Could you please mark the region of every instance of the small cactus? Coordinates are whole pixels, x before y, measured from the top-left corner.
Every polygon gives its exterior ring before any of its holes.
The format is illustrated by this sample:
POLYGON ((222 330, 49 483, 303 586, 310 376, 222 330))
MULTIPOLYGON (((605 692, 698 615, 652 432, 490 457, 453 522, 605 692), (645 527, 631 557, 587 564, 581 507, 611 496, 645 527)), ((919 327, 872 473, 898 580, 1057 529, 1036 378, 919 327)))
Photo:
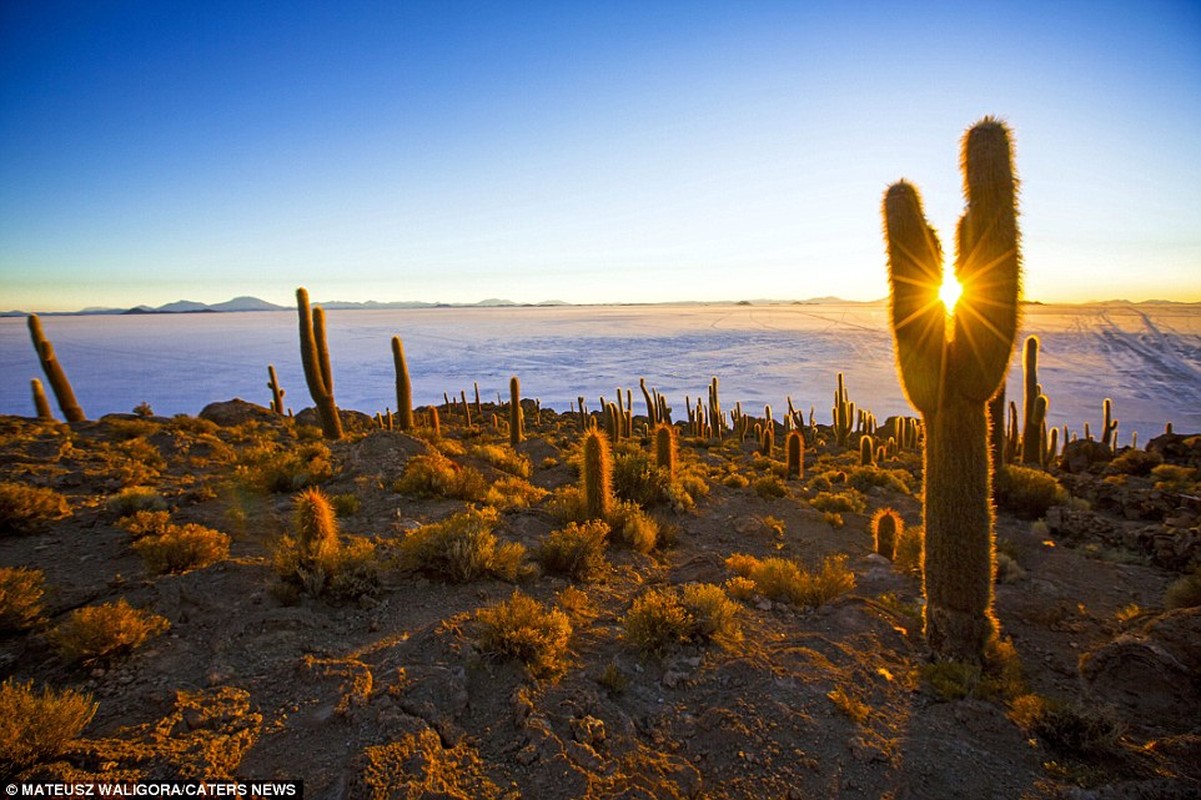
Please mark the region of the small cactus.
POLYGON ((514 376, 510 380, 509 385, 510 389, 509 430, 510 446, 515 447, 524 440, 524 419, 521 405, 520 384, 518 377, 514 376))
POLYGON ((850 401, 845 385, 843 375, 840 371, 837 375, 837 389, 834 396, 834 405, 832 411, 835 440, 839 446, 846 447, 852 434, 856 417, 854 403, 850 401))
POLYGON ((895 559, 896 545, 904 529, 904 522, 897 512, 889 508, 881 508, 873 516, 870 523, 870 528, 873 539, 873 548, 876 553, 891 560, 895 559))
POLYGON ((664 423, 659 423, 654 428, 655 451, 656 457, 656 466, 660 469, 665 470, 669 476, 675 477, 677 454, 677 440, 675 428, 664 423))
POLYGON ((1110 447, 1116 449, 1117 445, 1116 432, 1118 425, 1118 420, 1112 418, 1112 402, 1110 398, 1105 398, 1103 402, 1103 415, 1102 442, 1106 447, 1110 447))
POLYGON ((1040 435, 1040 425, 1045 418, 1046 402, 1043 400, 1043 416, 1039 417, 1039 399, 1043 397, 1037 377, 1038 354, 1040 341, 1037 336, 1031 335, 1025 340, 1023 362, 1024 390, 1024 420, 1022 436, 1022 463, 1038 464, 1044 447, 1040 435))
POLYGON ((337 522, 331 505, 328 498, 323 491, 316 487, 311 487, 297 494, 294 500, 295 527, 299 549, 303 558, 314 560, 323 560, 335 554, 339 547, 337 522))
POLYGON ((612 478, 613 467, 609 443, 605 436, 595 429, 591 429, 584 434, 582 443, 583 447, 583 459, 581 478, 586 514, 589 519, 607 519, 612 509, 613 503, 612 478))
POLYGON ((81 422, 86 420, 86 416, 76 399, 71 385, 56 355, 53 345, 44 335, 39 318, 31 314, 28 318, 28 325, 33 343, 44 372, 56 397, 61 412, 68 422, 81 422))
POLYGON ((804 440, 800 432, 794 429, 790 431, 786 439, 786 467, 788 475, 799 479, 804 476, 804 453, 805 447, 804 440))
POLYGON ((875 443, 872 436, 868 435, 863 435, 860 440, 860 458, 861 466, 875 466, 875 443))
POLYGON ((285 413, 284 398, 286 391, 281 388, 274 365, 268 364, 269 381, 267 385, 272 391, 272 397, 271 408, 277 414, 283 416, 285 413))

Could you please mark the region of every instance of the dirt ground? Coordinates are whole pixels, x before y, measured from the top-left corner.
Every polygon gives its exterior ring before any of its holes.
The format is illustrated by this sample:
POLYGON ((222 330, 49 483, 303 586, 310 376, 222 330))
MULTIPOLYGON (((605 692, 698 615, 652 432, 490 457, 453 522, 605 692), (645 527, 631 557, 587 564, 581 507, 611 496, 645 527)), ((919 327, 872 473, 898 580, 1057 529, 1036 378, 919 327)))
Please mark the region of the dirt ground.
MULTIPOLYGON (((36 626, 0 637, 0 675, 91 693, 99 709, 80 737, 21 777, 100 780, 181 777, 303 779, 307 798, 447 797, 605 798, 1100 798, 1201 797, 1201 708, 1196 609, 1164 612, 1164 590, 1189 567, 1157 556, 1155 531, 1196 536, 1198 518, 1171 495, 1155 499, 1168 510, 1144 516, 1077 500, 1055 525, 998 513, 998 548, 1008 562, 996 589, 996 615, 1021 667, 1020 690, 1078 710, 1055 725, 1033 728, 1015 710, 1016 691, 970 676, 962 693, 939 684, 921 634, 922 582, 874 552, 868 523, 874 510, 891 506, 913 527, 922 523, 919 494, 888 486, 869 486, 864 511, 843 511, 841 527, 812 505, 815 475, 852 470, 860 455, 827 443, 807 448, 805 480, 783 479, 784 497, 756 491, 758 479, 781 471, 746 444, 716 445, 681 436, 681 462, 709 488, 690 510, 651 506, 671 541, 647 553, 610 546, 604 575, 584 584, 528 566, 512 581, 490 578, 455 585, 384 560, 380 590, 348 602, 281 591, 271 548, 293 529, 293 491, 263 490, 246 465, 254 448, 287 452, 313 441, 290 421, 246 409, 221 424, 115 417, 71 426, 0 417, 0 480, 55 489, 68 499, 71 515, 33 530, 0 534, 0 566, 36 568, 45 573, 44 611, 36 626), (740 602, 741 641, 684 643, 652 655, 627 642, 623 620, 635 599, 654 587, 726 583, 733 575, 725 560, 734 553, 791 558, 815 568, 827 555, 846 554, 855 589, 813 609, 755 595, 740 602), (515 589, 566 610, 572 625, 567 668, 557 676, 534 679, 521 664, 480 650, 477 610, 510 597, 515 589), (177 523, 198 523, 231 536, 229 558, 178 574, 154 574, 134 550, 113 500, 129 484, 152 487, 177 523), (126 655, 67 663, 48 634, 75 609, 121 599, 166 617, 171 628, 126 655), (1094 718, 1113 723, 1114 737, 1071 730, 1094 718), (1081 533, 1083 517, 1134 546, 1081 533)), ((400 494, 393 487, 411 457, 437 447, 494 482, 503 473, 471 454, 472 443, 508 444, 503 430, 465 428, 452 409, 442 408, 442 439, 375 429, 330 445, 329 470, 316 482, 331 496, 354 495, 357 508, 339 518, 343 534, 368 537, 384 556, 413 529, 464 510, 465 500, 400 494)), ((573 454, 581 429, 575 414, 528 413, 529 482, 551 491, 577 482, 573 454)), ((561 523, 548 499, 502 512, 496 535, 533 551, 561 523)), ((877 468, 905 471, 920 488, 920 456, 903 452, 877 468)), ((1077 497, 1098 494, 1099 473, 1063 479, 1077 497)), ((1124 491, 1151 496, 1149 479, 1131 478, 1124 491)))

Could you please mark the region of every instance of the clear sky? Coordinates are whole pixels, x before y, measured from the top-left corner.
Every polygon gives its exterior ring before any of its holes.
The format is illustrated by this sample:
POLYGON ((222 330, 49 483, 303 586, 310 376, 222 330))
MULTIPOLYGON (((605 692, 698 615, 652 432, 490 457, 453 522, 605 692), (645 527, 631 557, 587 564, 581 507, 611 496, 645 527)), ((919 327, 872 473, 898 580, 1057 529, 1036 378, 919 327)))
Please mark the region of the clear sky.
POLYGON ((686 2, 557 0, 512 2, 160 2, 4 0, 0 4, 0 309, 59 310, 191 300, 217 302, 248 293, 283 305, 304 284, 316 300, 355 300, 640 302, 838 296, 867 300, 887 294, 879 205, 886 185, 904 176, 917 184, 948 249, 962 204, 957 147, 963 130, 986 113, 1003 117, 1016 132, 1027 298, 1058 302, 1117 298, 1201 300, 1201 3, 1182 2, 686 2))

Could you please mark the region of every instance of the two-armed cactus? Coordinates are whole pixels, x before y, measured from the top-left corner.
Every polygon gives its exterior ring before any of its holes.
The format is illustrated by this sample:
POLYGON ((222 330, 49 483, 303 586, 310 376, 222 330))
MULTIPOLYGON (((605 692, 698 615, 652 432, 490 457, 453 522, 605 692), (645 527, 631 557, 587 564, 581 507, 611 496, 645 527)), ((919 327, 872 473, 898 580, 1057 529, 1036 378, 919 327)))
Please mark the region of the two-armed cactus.
POLYGON ((310 309, 308 291, 302 287, 297 289, 300 347, 303 367, 307 383, 318 413, 324 436, 329 439, 341 439, 343 435, 340 415, 333 396, 333 381, 325 330, 325 314, 320 306, 310 309))
POLYGON ((993 612, 994 521, 986 405, 1005 377, 1018 324, 1019 263, 1016 190, 1009 130, 1001 121, 987 117, 966 132, 961 157, 967 206, 956 233, 955 275, 963 290, 955 309, 945 309, 938 293, 943 283, 943 253, 937 236, 926 220, 917 188, 903 180, 888 188, 883 203, 891 294, 890 312, 899 372, 909 401, 922 415, 925 425, 925 629, 928 643, 939 657, 980 662, 998 627, 993 612))
MULTIPOLYGON (((60 410, 68 422, 81 422, 87 419, 76 399, 71 385, 55 353, 53 345, 44 335, 39 318, 35 315, 29 315, 28 324, 34 346, 45 374, 56 397, 60 410)), ((39 417, 43 411, 39 406, 39 417)))

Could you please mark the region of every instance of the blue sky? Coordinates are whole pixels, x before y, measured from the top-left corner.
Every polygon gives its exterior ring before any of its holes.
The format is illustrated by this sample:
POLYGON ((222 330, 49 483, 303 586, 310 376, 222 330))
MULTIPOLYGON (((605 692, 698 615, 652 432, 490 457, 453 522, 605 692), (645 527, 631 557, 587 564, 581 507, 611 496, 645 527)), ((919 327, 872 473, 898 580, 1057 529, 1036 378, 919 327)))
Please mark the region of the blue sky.
POLYGON ((1195 3, 480 2, 205 3, 7 0, 0 5, 0 307, 43 311, 195 300, 217 302, 245 293, 286 304, 301 284, 318 300, 355 300, 640 302, 836 296, 870 300, 887 294, 878 204, 886 185, 902 177, 915 181, 947 246, 962 206, 957 151, 962 130, 986 113, 1002 116, 1016 132, 1027 297, 1051 301, 1123 298, 1201 300, 1201 6, 1195 3))

